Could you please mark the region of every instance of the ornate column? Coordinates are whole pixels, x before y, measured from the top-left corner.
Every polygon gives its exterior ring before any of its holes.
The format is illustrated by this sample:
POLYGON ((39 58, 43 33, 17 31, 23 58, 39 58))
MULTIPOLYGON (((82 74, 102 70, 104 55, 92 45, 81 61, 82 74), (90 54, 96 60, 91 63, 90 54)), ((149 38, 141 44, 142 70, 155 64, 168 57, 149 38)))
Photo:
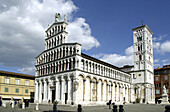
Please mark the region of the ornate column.
POLYGON ((61 51, 61 59, 63 56, 63 49, 62 47, 60 53, 61 51))
POLYGON ((38 103, 39 95, 38 97, 39 93, 38 82, 38 80, 35 80, 35 103, 38 103))
POLYGON ((93 81, 91 79, 90 84, 90 100, 92 103, 92 91, 93 85, 93 81))
POLYGON ((57 65, 55 61, 54 65, 55 63, 55 73, 57 73, 57 65))
POLYGON ((112 90, 112 101, 115 102, 115 83, 113 83, 112 90))
POLYGON ((64 59, 64 72, 66 69, 66 61, 64 59))
POLYGON ((149 102, 148 101, 148 88, 146 84, 145 89, 145 103, 149 102))
POLYGON ((73 58, 71 58, 71 71, 73 68, 73 58))
POLYGON ((67 60, 67 70, 69 70, 69 60, 67 60))
POLYGON ((47 82, 45 78, 44 80, 44 97, 43 101, 44 103, 48 103, 47 96, 47 82))
POLYGON ((64 77, 61 77, 61 85, 62 83, 61 87, 62 85, 61 94, 61 104, 65 104, 64 89, 65 87, 65 82, 64 77))
POLYGON ((86 89, 85 85, 86 79, 83 79, 83 101, 85 101, 85 89, 86 89))
POLYGON ((77 59, 75 57, 75 69, 77 69, 77 59))
POLYGON ((125 102, 128 102, 129 100, 128 87, 129 86, 126 86, 125 91, 126 93, 125 98, 125 102))
POLYGON ((56 90, 55 88, 56 93, 55 97, 58 102, 60 103, 61 102, 60 99, 60 82, 57 76, 55 79, 56 83, 55 81, 56 90))
POLYGON ((52 103, 51 91, 50 89, 51 81, 52 80, 48 79, 48 101, 49 99, 52 103))
POLYGON ((101 84, 101 101, 103 101, 103 95, 104 91, 103 93, 103 87, 104 83, 102 81, 101 84))
POLYGON ((60 72, 60 64, 61 63, 57 62, 57 68, 58 66, 57 72, 60 72))
POLYGON ((42 103, 42 83, 43 82, 39 81, 39 103, 42 103))
POLYGON ((98 81, 97 90, 97 101, 99 101, 100 103, 101 99, 101 81, 98 81))
POLYGON ((62 60, 61 62, 60 65, 61 63, 60 67, 60 71, 62 71, 63 64, 62 60))
POLYGON ((106 85, 106 101, 108 101, 108 87, 109 87, 107 82, 106 85))
POLYGON ((69 75, 67 80, 68 82, 68 102, 67 100, 68 104, 71 104, 72 100, 71 102, 72 98, 71 99, 72 95, 72 87, 73 89, 72 84, 72 77, 70 76, 69 75))

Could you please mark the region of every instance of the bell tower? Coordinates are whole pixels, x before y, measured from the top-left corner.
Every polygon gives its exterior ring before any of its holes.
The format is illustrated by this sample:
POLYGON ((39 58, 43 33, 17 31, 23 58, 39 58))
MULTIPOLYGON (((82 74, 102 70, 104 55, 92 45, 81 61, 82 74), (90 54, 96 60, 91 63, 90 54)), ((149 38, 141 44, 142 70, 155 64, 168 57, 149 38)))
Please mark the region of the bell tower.
POLYGON ((147 103, 155 101, 154 100, 154 75, 153 71, 154 67, 153 62, 153 50, 152 37, 153 33, 147 25, 143 25, 132 29, 133 33, 134 47, 134 71, 132 75, 132 83, 134 86, 134 92, 136 95, 136 99, 138 99, 142 100, 141 103, 143 102, 147 103))

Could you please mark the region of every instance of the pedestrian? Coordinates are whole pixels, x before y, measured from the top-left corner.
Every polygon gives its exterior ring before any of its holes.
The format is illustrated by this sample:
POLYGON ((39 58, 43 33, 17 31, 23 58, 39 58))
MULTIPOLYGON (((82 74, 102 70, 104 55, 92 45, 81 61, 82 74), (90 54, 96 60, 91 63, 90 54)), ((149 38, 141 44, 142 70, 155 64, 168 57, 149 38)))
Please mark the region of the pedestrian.
POLYGON ((53 105, 53 112, 57 112, 57 102, 58 101, 54 100, 53 105))
POLYGON ((2 106, 2 100, 0 98, 0 106, 2 106))
POLYGON ((109 100, 109 109, 111 109, 111 101, 113 100, 109 100))
POLYGON ((51 103, 49 98, 48 103, 50 104, 51 103))

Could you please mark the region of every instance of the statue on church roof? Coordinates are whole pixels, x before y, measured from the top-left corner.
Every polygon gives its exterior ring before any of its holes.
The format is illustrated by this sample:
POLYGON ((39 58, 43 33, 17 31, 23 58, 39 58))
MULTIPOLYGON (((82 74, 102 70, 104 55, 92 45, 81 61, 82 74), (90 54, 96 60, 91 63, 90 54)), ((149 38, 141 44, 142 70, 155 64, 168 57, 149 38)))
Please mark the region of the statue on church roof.
POLYGON ((56 13, 55 18, 55 22, 58 22, 58 20, 61 20, 61 16, 60 13, 56 13))

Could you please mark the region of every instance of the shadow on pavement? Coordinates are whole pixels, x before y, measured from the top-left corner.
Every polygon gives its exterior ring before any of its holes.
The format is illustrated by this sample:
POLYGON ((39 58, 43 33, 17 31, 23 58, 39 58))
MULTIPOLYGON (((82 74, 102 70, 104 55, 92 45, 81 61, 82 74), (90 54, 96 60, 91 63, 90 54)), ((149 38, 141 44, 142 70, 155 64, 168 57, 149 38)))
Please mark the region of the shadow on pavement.
MULTIPOLYGON (((67 111, 58 110, 58 111, 55 112, 78 112, 76 111, 67 111)), ((45 112, 54 112, 51 110, 47 111, 42 111, 45 112)))

